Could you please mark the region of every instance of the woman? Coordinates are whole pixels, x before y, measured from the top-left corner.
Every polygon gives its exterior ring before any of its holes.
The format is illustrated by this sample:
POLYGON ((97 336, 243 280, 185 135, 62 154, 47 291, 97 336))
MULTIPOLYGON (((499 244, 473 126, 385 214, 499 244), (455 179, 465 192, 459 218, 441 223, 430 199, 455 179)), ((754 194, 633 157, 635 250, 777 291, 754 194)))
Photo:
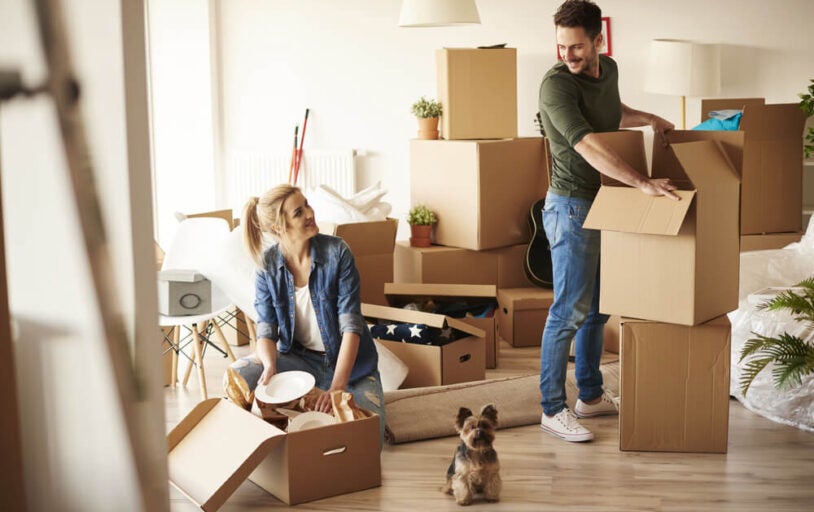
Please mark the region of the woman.
POLYGON ((322 392, 316 402, 316 411, 331 412, 330 392, 341 390, 352 393, 356 405, 380 415, 380 440, 384 433, 384 399, 378 368, 378 355, 369 330, 361 314, 360 279, 351 251, 341 238, 320 234, 311 208, 298 187, 280 184, 259 198, 251 198, 245 206, 243 218, 244 243, 260 268, 256 277, 257 345, 255 354, 233 363, 232 367, 245 378, 250 387, 267 384, 275 373, 293 370, 305 371, 315 376, 317 388, 322 392), (263 251, 263 233, 269 233, 278 242, 263 251))

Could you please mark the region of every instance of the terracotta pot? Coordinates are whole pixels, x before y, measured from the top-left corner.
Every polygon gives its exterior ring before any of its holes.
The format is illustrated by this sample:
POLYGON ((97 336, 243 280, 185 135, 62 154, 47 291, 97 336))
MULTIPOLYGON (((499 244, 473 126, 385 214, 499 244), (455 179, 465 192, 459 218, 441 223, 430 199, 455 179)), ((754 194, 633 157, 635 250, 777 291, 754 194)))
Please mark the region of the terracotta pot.
POLYGON ((410 225, 411 230, 410 245, 414 247, 429 247, 431 244, 431 239, 432 225, 410 225))
POLYGON ((418 134, 418 138, 424 140, 434 140, 439 138, 438 123, 440 118, 436 117, 431 118, 417 118, 419 127, 418 134))

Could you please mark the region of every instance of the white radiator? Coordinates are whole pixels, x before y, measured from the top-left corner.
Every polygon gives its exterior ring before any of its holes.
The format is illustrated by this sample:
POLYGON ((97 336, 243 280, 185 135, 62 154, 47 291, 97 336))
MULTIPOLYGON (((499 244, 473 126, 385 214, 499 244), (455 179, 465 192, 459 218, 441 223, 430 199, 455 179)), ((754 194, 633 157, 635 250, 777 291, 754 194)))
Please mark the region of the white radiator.
MULTIPOLYGON (((225 179, 228 204, 238 216, 249 197, 259 195, 276 185, 288 182, 291 153, 285 155, 255 152, 232 152, 226 160, 225 179)), ((306 148, 303 152, 303 158, 298 176, 297 185, 305 191, 326 184, 344 197, 351 197, 356 191, 355 150, 351 149, 331 150, 312 150, 306 148)))

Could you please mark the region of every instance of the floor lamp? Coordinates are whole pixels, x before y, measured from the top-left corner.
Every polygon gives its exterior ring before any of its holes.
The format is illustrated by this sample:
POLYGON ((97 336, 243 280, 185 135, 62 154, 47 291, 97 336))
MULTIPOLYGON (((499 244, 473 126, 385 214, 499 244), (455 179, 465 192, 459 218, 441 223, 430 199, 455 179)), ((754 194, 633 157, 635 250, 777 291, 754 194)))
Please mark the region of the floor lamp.
POLYGON ((649 60, 644 89, 648 92, 681 96, 681 129, 686 129, 686 96, 698 97, 719 95, 720 90, 720 57, 718 45, 700 44, 688 41, 665 39, 651 40, 649 60))

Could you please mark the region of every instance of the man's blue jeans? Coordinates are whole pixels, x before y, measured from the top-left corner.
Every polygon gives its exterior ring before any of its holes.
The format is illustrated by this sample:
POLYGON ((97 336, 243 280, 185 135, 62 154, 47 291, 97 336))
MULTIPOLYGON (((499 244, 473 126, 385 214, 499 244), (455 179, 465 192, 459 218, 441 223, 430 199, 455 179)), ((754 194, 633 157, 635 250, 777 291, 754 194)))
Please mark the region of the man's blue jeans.
POLYGON ((565 383, 571 340, 575 341, 575 374, 580 399, 586 403, 602 395, 602 377, 599 367, 603 346, 603 328, 609 317, 599 313, 599 275, 600 231, 583 229, 582 225, 592 202, 586 199, 561 196, 548 192, 542 216, 543 225, 551 247, 554 284, 554 302, 550 309, 542 339, 540 385, 544 413, 549 416, 555 415, 566 407, 565 383))

